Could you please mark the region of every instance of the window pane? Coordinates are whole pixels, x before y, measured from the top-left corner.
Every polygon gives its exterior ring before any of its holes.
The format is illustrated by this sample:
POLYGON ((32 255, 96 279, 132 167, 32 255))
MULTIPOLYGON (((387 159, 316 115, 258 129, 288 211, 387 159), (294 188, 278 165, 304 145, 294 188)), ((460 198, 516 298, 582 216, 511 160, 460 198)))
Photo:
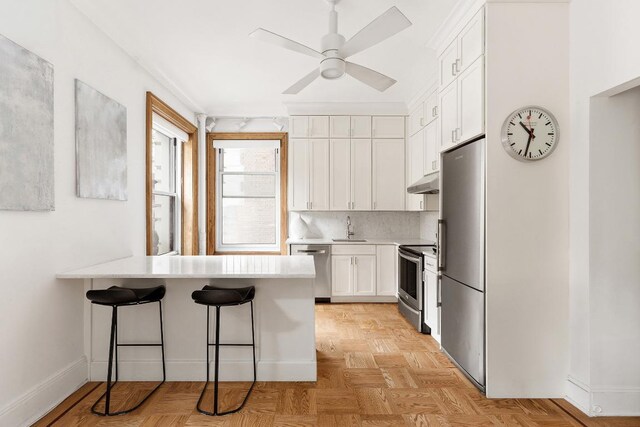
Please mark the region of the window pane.
POLYGON ((223 172, 275 172, 276 168, 276 150, 267 148, 241 148, 235 149, 223 148, 223 161, 222 168, 223 172))
POLYGON ((153 172, 153 191, 175 192, 175 179, 173 169, 173 163, 172 159, 174 150, 173 145, 173 139, 157 130, 153 130, 152 160, 153 172))
POLYGON ((247 199, 237 198, 229 199, 223 198, 222 207, 223 216, 222 221, 222 243, 226 245, 251 244, 276 244, 276 199, 247 199))
POLYGON ((172 196, 153 195, 153 238, 152 255, 162 255, 173 251, 176 249, 174 232, 175 210, 176 199, 172 196))
POLYGON ((276 187, 276 175, 229 175, 225 174, 223 177, 223 197, 275 197, 276 187))

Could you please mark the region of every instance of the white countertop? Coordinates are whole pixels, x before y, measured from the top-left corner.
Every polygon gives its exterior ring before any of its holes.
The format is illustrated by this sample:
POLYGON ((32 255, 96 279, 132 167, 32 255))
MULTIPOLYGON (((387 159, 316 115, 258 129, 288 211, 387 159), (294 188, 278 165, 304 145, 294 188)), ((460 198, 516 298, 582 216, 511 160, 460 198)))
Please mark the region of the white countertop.
POLYGON ((359 241, 355 241, 347 242, 343 241, 339 242, 335 242, 330 238, 291 238, 287 239, 286 244, 290 245, 295 244, 311 245, 312 244, 335 245, 351 244, 358 245, 434 245, 433 241, 416 238, 364 238, 365 242, 359 241))
POLYGON ((132 278, 263 278, 267 279, 274 278, 288 279, 299 278, 309 279, 315 277, 315 267, 312 257, 302 256, 247 255, 229 255, 225 256, 137 256, 120 259, 58 274, 56 277, 60 279, 132 278))

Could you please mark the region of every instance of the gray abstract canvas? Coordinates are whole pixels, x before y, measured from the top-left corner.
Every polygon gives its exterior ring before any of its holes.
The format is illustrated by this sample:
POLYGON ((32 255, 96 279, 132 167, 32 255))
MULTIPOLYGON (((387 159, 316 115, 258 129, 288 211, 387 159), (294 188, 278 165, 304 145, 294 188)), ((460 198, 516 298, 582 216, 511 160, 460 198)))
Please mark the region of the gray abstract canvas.
POLYGON ((78 197, 87 198, 119 200, 127 200, 127 115, 125 107, 94 89, 90 86, 76 79, 75 84, 76 120, 76 155, 77 193, 78 197))
POLYGON ((50 211, 54 209, 54 72, 52 64, 4 37, 0 34, 0 210, 39 211, 50 211))

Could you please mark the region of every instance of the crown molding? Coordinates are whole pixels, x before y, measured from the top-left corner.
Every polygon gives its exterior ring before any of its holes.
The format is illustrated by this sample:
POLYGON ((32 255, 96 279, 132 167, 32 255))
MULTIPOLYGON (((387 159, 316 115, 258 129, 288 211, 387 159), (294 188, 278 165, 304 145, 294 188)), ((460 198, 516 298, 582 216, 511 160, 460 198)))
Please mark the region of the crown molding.
POLYGON ((287 111, 290 116, 295 115, 393 115, 406 116, 408 112, 407 104, 403 102, 381 102, 377 103, 357 102, 321 102, 317 103, 313 102, 285 102, 284 105, 287 111))

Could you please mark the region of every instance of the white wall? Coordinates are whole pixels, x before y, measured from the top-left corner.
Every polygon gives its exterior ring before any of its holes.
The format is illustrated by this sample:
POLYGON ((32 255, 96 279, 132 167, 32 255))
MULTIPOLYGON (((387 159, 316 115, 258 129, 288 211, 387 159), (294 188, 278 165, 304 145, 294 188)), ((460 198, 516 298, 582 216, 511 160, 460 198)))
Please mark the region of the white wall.
MULTIPOLYGON (((593 415, 640 415, 640 365, 637 361, 640 324, 637 317, 639 296, 638 274, 631 263, 637 263, 637 258, 629 260, 638 249, 637 237, 629 227, 627 236, 632 236, 634 240, 615 240, 617 232, 607 234, 604 241, 599 231, 607 221, 625 213, 619 211, 620 204, 609 205, 610 202, 623 202, 625 209, 631 209, 637 201, 637 189, 625 200, 615 200, 616 193, 603 194, 624 183, 615 178, 624 171, 616 170, 625 159, 611 159, 611 154, 626 158, 636 169, 640 163, 636 150, 624 151, 620 148, 637 148, 638 140, 631 141, 637 128, 629 127, 620 141, 602 131, 608 126, 601 121, 601 114, 609 115, 622 105, 635 106, 632 93, 613 100, 590 98, 613 88, 630 88, 629 82, 640 77, 640 57, 637 46, 640 34, 637 18, 640 14, 640 3, 636 0, 582 0, 571 2, 571 118, 572 150, 570 176, 570 270, 571 320, 570 324, 571 352, 567 398, 582 410, 593 415), (602 250, 609 250, 614 258, 602 257, 602 250), (636 301, 635 307, 629 307, 624 301, 636 301), (626 358, 634 356, 635 347, 635 362, 626 358), (608 184, 606 192, 600 186, 608 184)), ((631 219, 627 217, 620 225, 632 227, 631 219)), ((631 120, 629 116, 621 115, 620 123, 631 120)), ((640 115, 636 110, 634 123, 640 115)))
POLYGON ((569 99, 569 6, 565 3, 487 3, 486 61, 487 127, 486 236, 487 322, 487 396, 492 397, 562 397, 567 369, 569 349, 568 344, 568 173, 570 146, 569 99), (559 145, 550 157, 538 162, 519 162, 510 157, 501 146, 501 128, 505 119, 515 109, 532 104, 548 108, 558 119, 561 132, 559 145))
POLYGON ((81 282, 55 280, 54 275, 58 272, 132 254, 143 255, 145 248, 145 91, 151 90, 191 120, 193 115, 80 14, 67 0, 0 0, 0 33, 52 63, 55 69, 55 212, 0 212, 0 285, 2 294, 0 304, 0 425, 20 425, 41 415, 86 380, 87 366, 83 356, 83 286, 81 282), (74 78, 79 78, 127 107, 128 125, 128 202, 77 199, 75 192, 74 78))

